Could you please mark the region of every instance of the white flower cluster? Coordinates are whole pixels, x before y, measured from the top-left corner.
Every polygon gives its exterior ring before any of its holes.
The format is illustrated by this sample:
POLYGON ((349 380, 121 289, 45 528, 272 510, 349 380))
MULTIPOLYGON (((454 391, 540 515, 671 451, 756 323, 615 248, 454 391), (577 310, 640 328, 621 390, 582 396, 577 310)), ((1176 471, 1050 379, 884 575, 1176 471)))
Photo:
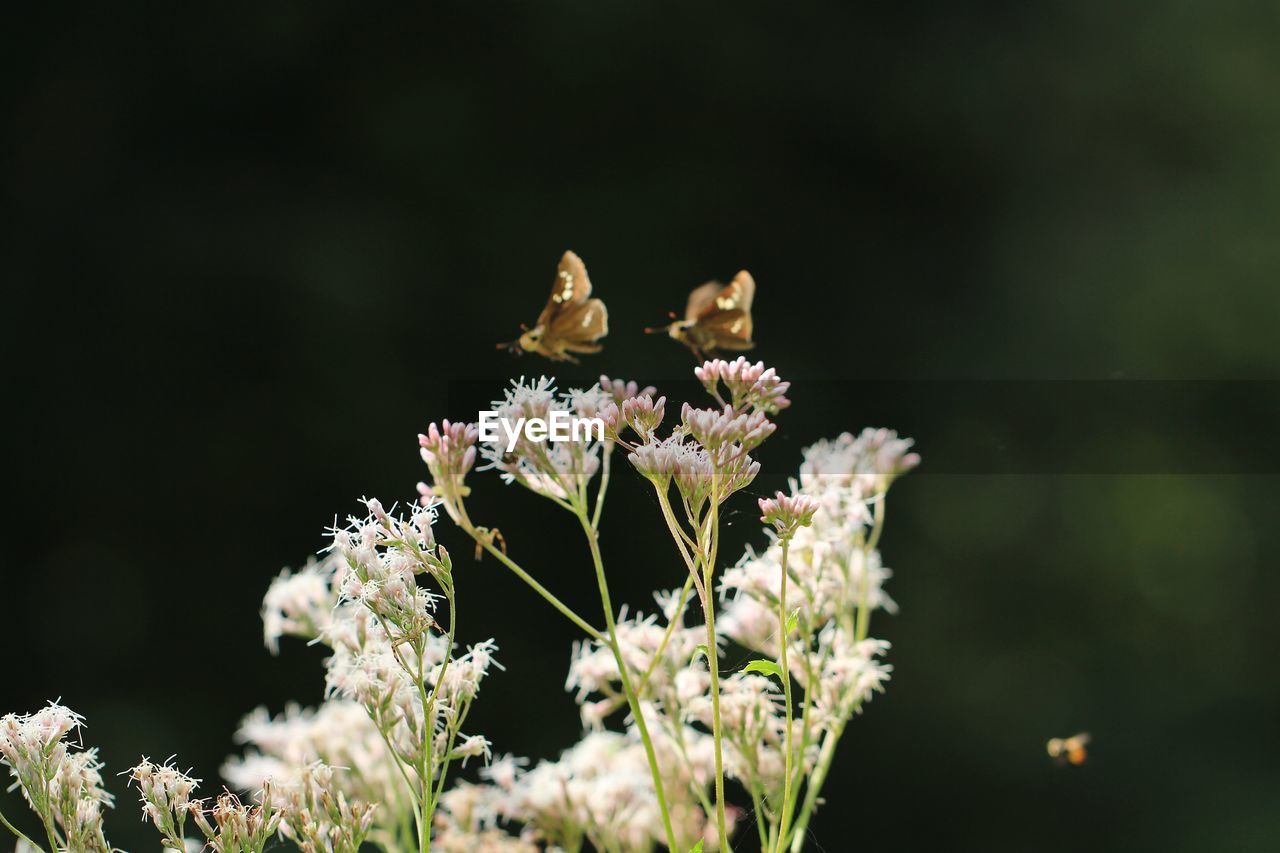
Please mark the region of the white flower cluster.
POLYGON ((237 795, 226 791, 218 797, 211 808, 192 811, 195 821, 207 840, 207 848, 215 853, 262 853, 281 825, 283 813, 273 808, 269 783, 262 793, 262 802, 250 805, 242 802, 237 795))
POLYGON ((274 718, 262 707, 243 719, 236 740, 251 747, 246 755, 229 758, 221 769, 222 776, 232 787, 244 791, 259 790, 268 781, 279 787, 289 788, 302 780, 303 771, 318 763, 346 770, 333 776, 329 787, 349 800, 376 803, 394 802, 402 795, 403 780, 396 771, 385 741, 362 705, 353 701, 330 699, 313 710, 293 705, 274 718))
POLYGON ((51 703, 38 711, 28 715, 6 714, 0 721, 0 760, 7 766, 30 806, 42 820, 52 845, 75 850, 107 853, 110 848, 102 834, 102 809, 112 804, 112 798, 104 791, 96 749, 72 749, 65 738, 83 727, 83 718, 65 706, 51 703))
POLYGON ((348 570, 341 575, 340 601, 362 604, 384 625, 396 643, 426 637, 430 629, 439 628, 432 614, 439 597, 417 583, 417 575, 427 573, 451 594, 451 567, 447 552, 437 548, 432 531, 436 516, 435 504, 414 504, 408 518, 389 514, 376 499, 365 499, 368 514, 365 518, 350 517, 348 527, 333 530, 333 548, 345 559, 348 570))
MULTIPOLYGON (((681 624, 661 624, 655 615, 628 618, 624 612, 617 624, 617 636, 623 659, 632 672, 639 673, 651 701, 677 718, 687 696, 706 688, 689 663, 703 638, 701 627, 686 627, 681 624)), ((620 684, 621 677, 617 661, 607 643, 601 640, 583 641, 575 645, 565 688, 575 692, 584 725, 590 729, 600 729, 608 716, 627 705, 620 684)))
MULTIPOLYGON (((893 478, 916 464, 909 444, 888 431, 868 431, 858 438, 847 435, 809 447, 794 491, 760 503, 774 538, 762 552, 749 551, 720 577, 716 644, 733 643, 775 659, 781 652, 779 637, 788 636, 791 678, 800 691, 791 725, 793 789, 820 790, 832 746, 847 722, 888 679, 892 668, 882 661, 889 644, 864 636, 870 611, 896 607, 882 587, 890 575, 874 546, 882 517, 876 513, 893 478), (789 623, 785 632, 778 619, 784 538, 788 547, 789 623)), ((479 838, 506 823, 523 825, 525 838, 574 849, 585 841, 603 849, 642 850, 664 841, 646 763, 632 716, 624 720, 624 734, 604 728, 611 715, 626 708, 617 660, 605 638, 577 643, 565 683, 577 700, 586 732, 582 741, 553 762, 543 762, 527 772, 509 758, 494 766, 488 786, 469 785, 454 792, 452 838, 479 838)), ((663 616, 622 614, 615 628, 621 658, 641 687, 642 707, 667 781, 666 796, 682 839, 701 838, 709 851, 718 843, 707 791, 714 774, 712 730, 716 711, 704 650, 704 626, 684 624, 686 589, 657 594, 663 616)), ((787 761, 787 700, 778 681, 757 670, 732 673, 718 682, 718 710, 726 755, 726 774, 752 793, 765 842, 772 847, 783 832, 787 761)), ((645 413, 662 409, 647 404, 631 409, 645 413)))
POLYGON ((804 492, 821 498, 829 493, 828 486, 835 487, 830 496, 847 499, 850 487, 855 500, 867 501, 886 489, 892 480, 916 467, 920 461, 919 455, 911 451, 913 440, 901 438, 893 430, 868 428, 856 437, 846 432, 831 440, 821 440, 805 450, 800 472, 800 488, 804 492))
MULTIPOLYGON (((276 838, 308 853, 357 853, 363 844, 389 851, 528 853, 538 850, 724 850, 743 811, 726 803, 726 778, 751 796, 751 820, 762 850, 799 852, 845 726, 889 679, 888 644, 869 635, 872 612, 894 609, 878 547, 891 482, 920 462, 908 441, 885 429, 848 434, 810 446, 789 492, 758 500, 767 543, 724 568, 721 506, 755 479, 760 466, 750 455, 777 430, 772 418, 790 405, 788 384, 764 363, 709 360, 695 372, 715 404, 704 409, 682 404, 677 422, 661 436, 668 401, 653 389, 603 377, 598 387, 559 393, 550 379, 514 383, 492 407, 506 420, 551 419, 552 410, 604 421, 604 437, 584 431, 561 442, 538 441, 521 432, 490 442, 470 423, 433 423, 418 440, 432 482, 419 484, 421 499, 400 513, 367 499, 364 513, 331 530, 332 544, 323 557, 273 579, 262 602, 264 642, 273 655, 287 636, 326 646, 325 700, 315 709, 290 706, 274 717, 263 707, 244 718, 237 736, 247 749, 222 767, 224 779, 252 800, 226 792, 211 802, 194 797, 199 781, 171 765, 144 760, 130 771, 145 815, 169 850, 260 853, 276 838), (585 634, 573 650, 565 685, 579 706, 583 737, 554 760, 492 759, 489 739, 464 732, 470 709, 496 660, 492 639, 464 647, 458 638, 452 557, 433 534, 439 505, 476 545, 512 571, 585 634), (466 478, 478 462, 573 513, 582 529, 605 623, 597 629, 517 564, 497 528, 477 526, 468 514, 466 478), (619 448, 652 489, 678 558, 688 572, 682 587, 656 593, 657 613, 635 613, 611 603, 599 532, 613 449, 619 448), (449 772, 476 759, 480 782, 453 780, 449 772), (726 670, 722 656, 748 661, 726 670)), ((0 718, 0 755, 43 825, 50 851, 112 852, 102 832, 102 809, 109 805, 95 751, 73 749, 66 740, 83 726, 79 715, 53 703, 32 715, 0 718)), ((24 850, 40 845, 18 832, 24 850)))
MULTIPOLYGON (((507 757, 487 770, 488 786, 469 786, 456 794, 459 802, 449 806, 454 819, 465 818, 474 832, 490 831, 502 821, 524 824, 524 842, 538 841, 555 849, 580 850, 585 840, 598 850, 649 850, 664 840, 662 821, 643 746, 632 729, 627 732, 592 731, 555 761, 542 761, 526 772, 517 760, 507 757)), ((701 760, 700 777, 693 781, 678 762, 675 745, 659 737, 660 758, 668 768, 668 804, 683 839, 704 839, 705 849, 716 849, 715 836, 706 836, 707 820, 690 785, 707 786, 712 772, 709 746, 704 735, 696 750, 701 760)))
MULTIPOLYGON (((882 586, 889 577, 877 550, 886 491, 893 479, 919 463, 908 441, 881 429, 819 442, 808 449, 792 491, 759 502, 772 539, 762 553, 751 552, 719 574, 719 505, 753 481, 760 467, 749 455, 777 429, 771 418, 790 405, 788 386, 770 367, 742 359, 708 361, 694 372, 718 406, 681 405, 679 420, 665 437, 660 432, 669 403, 653 389, 603 377, 599 390, 558 395, 551 380, 515 384, 495 406, 506 418, 545 417, 553 406, 601 416, 607 443, 550 448, 544 443, 481 447, 489 466, 579 515, 599 568, 596 534, 612 445, 622 447, 633 467, 651 483, 689 578, 684 588, 660 595, 661 616, 612 616, 606 585, 600 579, 608 633, 594 631, 566 612, 590 636, 576 645, 565 685, 577 698, 585 732, 583 740, 555 762, 541 762, 530 771, 506 761, 490 785, 457 787, 445 807, 450 839, 473 838, 479 850, 503 825, 521 825, 523 839, 576 849, 585 841, 604 849, 647 849, 652 845, 717 847, 728 837, 735 809, 725 807, 722 777, 734 778, 751 794, 762 847, 798 849, 844 726, 890 675, 882 659, 888 644, 867 637, 871 611, 895 608, 882 586), (766 656, 737 673, 720 674, 719 653, 729 643, 766 656), (607 472, 590 514, 586 485, 599 466, 607 472), (691 600, 702 603, 703 625, 686 625, 686 607, 691 600)), ((466 513, 463 490, 438 477, 423 495, 449 494, 451 518, 564 613, 563 605, 518 568, 494 530, 473 525, 466 513)), ((467 428, 452 424, 452 432, 465 437, 467 428)))
MULTIPOLYGON (((130 770, 129 775, 139 792, 145 819, 151 821, 162 835, 163 845, 166 850, 186 851, 203 847, 221 853, 261 853, 286 818, 300 820, 301 814, 280 809, 276 804, 279 792, 268 782, 264 783, 260 803, 245 806, 235 794, 225 792, 209 807, 204 800, 191 797, 200 782, 170 764, 157 765, 145 758, 130 770), (190 816, 206 841, 203 846, 194 838, 186 838, 186 821, 190 816)), ((324 847, 319 849, 356 853, 355 847, 324 847)))
POLYGON ((166 849, 186 851, 185 827, 187 818, 203 812, 203 802, 192 797, 200 781, 180 771, 169 762, 158 766, 145 757, 141 763, 130 770, 131 779, 137 787, 142 802, 144 817, 153 823, 162 836, 166 849))
POLYGON ((386 510, 377 500, 365 500, 367 514, 334 531, 331 554, 294 574, 284 573, 270 586, 263 606, 268 646, 274 648, 282 634, 300 636, 325 645, 333 652, 326 662, 327 701, 313 712, 293 707, 275 719, 261 708, 243 722, 239 738, 253 748, 244 757, 229 759, 223 774, 239 788, 250 791, 270 779, 285 812, 284 833, 303 846, 337 838, 348 845, 355 837, 410 842, 403 827, 414 822, 429 822, 451 763, 490 756, 489 740, 460 731, 481 684, 495 662, 493 641, 481 642, 458 655, 453 633, 453 585, 451 556, 434 540, 435 501, 410 507, 405 517, 386 510), (422 575, 433 579, 443 594, 432 593, 417 582, 422 575), (448 603, 448 626, 441 626, 436 613, 441 602, 448 603))
MULTIPOLYGON (((496 440, 481 443, 480 456, 487 464, 483 467, 498 470, 504 482, 520 484, 538 494, 564 502, 571 501, 582 494, 600 468, 603 442, 589 430, 582 430, 563 441, 533 440, 526 432, 517 430, 514 436, 500 435, 496 440)), ((600 386, 559 393, 553 380, 544 376, 535 381, 515 381, 501 399, 493 401, 490 407, 501 421, 513 430, 515 425, 537 419, 549 424, 553 412, 568 412, 577 418, 596 418, 613 400, 600 386)))
POLYGON ((304 567, 296 573, 286 569, 271 583, 264 598, 261 612, 265 644, 272 654, 278 654, 280 637, 288 636, 315 639, 330 628, 334 611, 338 603, 341 580, 347 569, 345 559, 339 553, 331 553, 320 560, 311 558, 304 567))
POLYGON ((296 784, 269 787, 276 800, 276 806, 282 816, 281 834, 295 842, 304 853, 357 853, 371 828, 376 806, 360 800, 349 800, 335 783, 335 777, 347 773, 320 762, 303 767, 296 784))

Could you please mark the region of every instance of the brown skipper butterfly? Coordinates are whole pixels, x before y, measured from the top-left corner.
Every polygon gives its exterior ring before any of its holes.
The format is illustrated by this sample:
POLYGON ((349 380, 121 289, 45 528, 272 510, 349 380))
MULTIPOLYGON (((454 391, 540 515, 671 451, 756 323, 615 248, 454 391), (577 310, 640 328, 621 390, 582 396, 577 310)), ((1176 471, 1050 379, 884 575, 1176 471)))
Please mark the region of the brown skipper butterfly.
POLYGON ((539 354, 551 360, 577 362, 572 353, 590 354, 600 352, 603 346, 598 341, 608 333, 608 316, 605 304, 598 298, 591 298, 592 286, 583 262, 573 251, 566 251, 560 261, 550 297, 532 329, 522 325, 523 333, 516 341, 497 345, 518 354, 522 351, 539 354))
POLYGON ((720 350, 748 350, 754 347, 751 309, 756 287, 753 277, 745 270, 741 270, 727 286, 715 280, 699 286, 690 293, 683 320, 672 314, 673 322, 665 327, 645 329, 650 333, 666 331, 670 337, 688 346, 701 361, 705 356, 720 350))

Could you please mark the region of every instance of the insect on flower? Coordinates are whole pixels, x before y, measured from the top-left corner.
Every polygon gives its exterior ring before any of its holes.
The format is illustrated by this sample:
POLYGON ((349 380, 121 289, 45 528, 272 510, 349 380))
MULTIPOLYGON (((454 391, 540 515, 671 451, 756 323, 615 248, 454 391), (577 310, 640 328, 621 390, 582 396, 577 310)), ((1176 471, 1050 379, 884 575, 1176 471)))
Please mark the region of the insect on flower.
POLYGON ((1051 738, 1046 745, 1047 752, 1052 758, 1078 766, 1084 763, 1088 757, 1086 747, 1091 739, 1089 734, 1083 732, 1067 738, 1051 738))
POLYGON ((572 353, 593 354, 601 351, 603 345, 598 342, 608 333, 608 314, 605 304, 598 298, 591 298, 592 286, 582 261, 573 251, 566 251, 560 261, 551 293, 533 328, 522 326, 523 334, 515 341, 497 344, 499 349, 505 348, 516 354, 523 352, 537 353, 551 360, 577 362, 572 353))
POLYGON ((706 355, 721 350, 749 350, 754 347, 751 309, 756 287, 754 280, 746 270, 741 270, 727 286, 715 281, 708 282, 694 289, 689 296, 683 321, 671 313, 673 322, 666 326, 646 329, 648 333, 667 332, 670 337, 688 346, 700 361, 705 360, 706 355))

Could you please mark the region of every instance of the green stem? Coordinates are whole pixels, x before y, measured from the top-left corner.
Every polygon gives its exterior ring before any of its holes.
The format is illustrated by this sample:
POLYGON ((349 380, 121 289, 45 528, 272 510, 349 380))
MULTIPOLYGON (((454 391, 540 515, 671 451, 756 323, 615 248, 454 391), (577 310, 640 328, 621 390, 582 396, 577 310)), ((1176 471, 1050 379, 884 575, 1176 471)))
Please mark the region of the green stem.
POLYGON ((603 635, 537 581, 515 562, 478 531, 463 512, 460 526, 487 552, 497 559, 563 615, 592 638, 598 640, 603 640, 603 635))
POLYGON ((753 801, 753 806, 756 817, 755 821, 757 828, 760 841, 760 848, 763 852, 768 849, 769 845, 765 824, 763 819, 765 814, 759 792, 760 786, 754 783, 751 787, 751 794, 753 801))
POLYGON ((610 482, 611 460, 613 453, 613 442, 608 442, 606 447, 602 452, 603 457, 601 465, 601 479, 597 490, 594 510, 591 523, 592 528, 598 531, 602 514, 605 496, 610 482))
MULTIPOLYGON (((790 847, 791 853, 799 853, 803 845, 805 831, 834 757, 836 747, 849 719, 860 707, 860 701, 851 707, 849 714, 844 715, 833 728, 827 732, 814 773, 810 778, 804 802, 795 826, 790 847)), ((864 562, 855 622, 855 643, 861 643, 869 634, 870 609, 868 605, 869 581, 866 560, 877 544, 883 529, 885 516, 885 494, 882 490, 875 505, 872 532, 863 546, 864 562)))
POLYGON ((869 561, 870 555, 874 550, 883 529, 885 510, 885 502, 883 492, 875 506, 873 528, 871 534, 863 549, 863 570, 859 590, 859 597, 856 624, 855 641, 859 643, 866 639, 869 633, 870 608, 868 604, 869 588, 869 561))
POLYGON ((678 721, 672 725, 673 731, 670 733, 680 752, 686 767, 690 774, 690 787, 702 806, 705 812, 710 813, 714 808, 707 797, 703 786, 698 783, 694 769, 694 765, 689 756, 683 732, 684 724, 678 721))
POLYGON ((674 515, 667 492, 655 484, 655 490, 664 519, 689 572, 696 576, 694 557, 690 553, 690 549, 698 550, 696 545, 681 528, 674 515))
POLYGON ((471 705, 469 701, 458 715, 457 723, 451 727, 451 732, 443 754, 442 767, 441 773, 435 790, 433 802, 438 803, 444 789, 448 769, 451 762, 450 756, 453 751, 457 735, 461 729, 469 712, 471 705))
POLYGON ((718 523, 719 490, 718 476, 713 472, 710 518, 706 536, 709 541, 704 548, 707 558, 703 565, 703 587, 701 591, 707 635, 707 650, 709 667, 713 717, 712 721, 716 778, 715 776, 717 830, 721 851, 731 851, 726 824, 724 793, 724 774, 720 701, 718 647, 715 631, 715 607, 713 597, 713 578, 718 551, 719 528, 718 523))
POLYGON ((792 748, 792 732, 793 712, 791 682, 788 665, 788 653, 787 648, 789 640, 788 619, 786 608, 786 599, 788 572, 787 564, 790 538, 781 539, 781 578, 778 611, 780 630, 780 667, 784 690, 785 712, 785 742, 783 807, 779 823, 777 853, 782 853, 784 839, 787 832, 790 815, 793 753, 792 748))
MULTIPOLYGON (((433 711, 452 657, 456 635, 456 605, 451 577, 448 585, 444 590, 448 601, 450 621, 445 654, 435 683, 428 698, 424 682, 425 676, 423 660, 426 648, 425 640, 421 641, 421 646, 418 651, 418 676, 416 680, 423 707, 423 735, 424 773, 419 776, 422 787, 421 822, 419 837, 419 850, 424 853, 429 850, 432 820, 437 796, 432 795, 434 764, 430 753, 434 740, 433 711)), ((447 751, 441 767, 439 786, 443 787, 447 766, 447 751)))
POLYGON ((18 838, 24 841, 36 850, 43 853, 43 849, 37 845, 27 836, 11 824, 4 815, 0 812, 0 823, 18 838))
POLYGON ((885 518, 887 491, 881 491, 875 502, 873 525, 871 534, 866 544, 865 550, 868 552, 875 550, 883 530, 885 518))
POLYGON ((836 746, 843 732, 845 725, 843 720, 826 734, 814 774, 810 778, 803 806, 793 829, 790 849, 791 853, 798 853, 802 848, 807 826, 833 759, 836 746))
MULTIPOLYGON (((796 754, 801 757, 793 772, 790 800, 784 805, 790 815, 794 815, 801 787, 800 783, 804 773, 803 757, 807 754, 810 738, 810 725, 813 695, 815 690, 814 675, 819 666, 807 652, 805 665, 806 673, 805 693, 801 718, 801 742, 796 754)), ((807 620, 802 631, 801 636, 811 636, 813 632, 807 620)), ((783 848, 787 845, 783 834, 783 848)))
POLYGON ((668 845, 672 851, 680 850, 673 829, 659 767, 643 712, 632 685, 628 667, 622 655, 618 640, 612 604, 604 571, 597 533, 592 526, 584 507, 577 514, 590 548, 608 632, 608 642, 615 658, 624 691, 643 744, 649 764, 668 845))
MULTIPOLYGON (((431 761, 430 750, 433 737, 429 730, 429 725, 425 715, 425 701, 424 704, 423 735, 423 754, 416 768, 419 790, 416 795, 417 803, 417 837, 419 853, 428 853, 430 846, 430 773, 431 761)), ((424 696, 420 676, 418 677, 420 696, 424 696)), ((421 655, 419 655, 419 673, 421 673, 421 655)))
MULTIPOLYGON (((409 798, 414 798, 413 784, 408 776, 403 763, 400 759, 393 745, 384 730, 381 721, 366 708, 366 713, 374 725, 387 749, 388 753, 391 757, 395 766, 404 780, 409 798)), ((407 830, 407 816, 402 819, 402 829, 407 830)), ((401 797, 397 796, 398 805, 401 797)), ((405 832, 410 835, 413 833, 405 832)))
POLYGON ((419 829, 419 845, 421 849, 424 842, 424 827, 426 836, 425 843, 428 849, 430 844, 429 835, 434 806, 432 796, 435 766, 434 757, 431 753, 434 746, 434 729, 424 702, 423 725, 423 757, 418 769, 419 791, 418 795, 419 807, 418 819, 419 829))
POLYGON ((663 637, 637 690, 637 695, 643 696, 649 681, 663 655, 676 626, 682 622, 686 602, 693 583, 694 575, 690 574, 681 591, 679 600, 675 611, 670 619, 663 637))
MULTIPOLYGON (((58 842, 57 833, 53 823, 52 816, 42 812, 41 817, 50 845, 50 849, 51 853, 59 853, 60 848, 58 842)), ((46 797, 46 806, 48 805, 46 797)))
POLYGON ((735 744, 744 756, 751 752, 751 760, 743 762, 746 776, 746 786, 752 796, 755 821, 760 839, 760 851, 768 851, 771 846, 768 836, 772 829, 767 826, 769 816, 762 794, 764 787, 754 768, 759 768, 759 744, 763 739, 763 727, 759 727, 757 732, 744 732, 744 737, 735 739, 735 744))

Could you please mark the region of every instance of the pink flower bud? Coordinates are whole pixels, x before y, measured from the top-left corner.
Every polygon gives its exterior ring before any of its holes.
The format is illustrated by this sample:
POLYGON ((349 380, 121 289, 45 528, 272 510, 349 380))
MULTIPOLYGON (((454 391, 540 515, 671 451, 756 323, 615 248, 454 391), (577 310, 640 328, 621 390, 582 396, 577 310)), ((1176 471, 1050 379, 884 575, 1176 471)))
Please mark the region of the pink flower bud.
POLYGON ((815 499, 807 495, 786 495, 780 491, 771 499, 759 499, 758 503, 762 514, 761 522, 774 526, 780 536, 789 537, 801 527, 810 525, 819 506, 815 499))

